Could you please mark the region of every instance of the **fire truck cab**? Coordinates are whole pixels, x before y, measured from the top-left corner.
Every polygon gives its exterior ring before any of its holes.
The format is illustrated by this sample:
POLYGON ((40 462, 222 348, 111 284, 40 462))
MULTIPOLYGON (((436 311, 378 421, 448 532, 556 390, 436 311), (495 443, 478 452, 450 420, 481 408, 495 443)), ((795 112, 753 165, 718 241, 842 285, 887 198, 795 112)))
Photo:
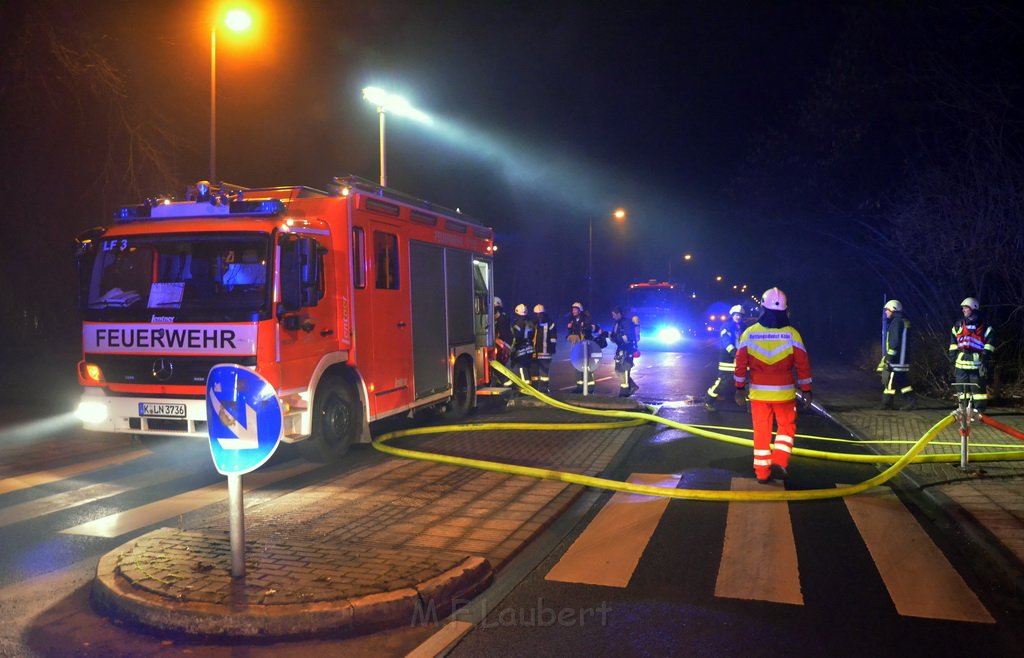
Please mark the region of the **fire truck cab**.
POLYGON ((645 349, 652 350, 672 351, 682 349, 690 343, 696 335, 694 315, 681 288, 673 283, 652 279, 644 282, 630 283, 627 289, 628 307, 640 318, 645 349))
POLYGON ((275 387, 284 409, 284 442, 297 442, 305 457, 321 462, 339 458, 353 441, 369 441, 368 422, 432 406, 457 419, 475 407, 477 385, 485 383, 493 322, 492 230, 465 216, 351 176, 333 179, 327 192, 301 186, 252 189, 202 182, 190 188, 184 201, 162 198, 119 209, 112 226, 87 230, 77 238, 84 354, 77 370, 84 392, 77 412, 86 429, 147 436, 170 435, 207 436, 206 377, 213 364, 231 363, 253 368, 275 387))

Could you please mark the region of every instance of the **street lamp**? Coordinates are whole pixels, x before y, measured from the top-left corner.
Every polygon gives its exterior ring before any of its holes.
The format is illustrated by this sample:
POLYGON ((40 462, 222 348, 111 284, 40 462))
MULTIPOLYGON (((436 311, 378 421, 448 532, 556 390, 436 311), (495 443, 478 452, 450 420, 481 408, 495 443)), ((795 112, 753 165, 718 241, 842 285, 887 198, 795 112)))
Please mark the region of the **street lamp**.
POLYGON ((390 93, 377 87, 367 87, 362 90, 364 99, 376 105, 379 118, 380 170, 380 186, 387 187, 385 136, 385 114, 389 112, 402 116, 406 116, 422 123, 428 124, 432 123, 432 119, 426 114, 412 107, 410 103, 402 97, 390 93))
MULTIPOLYGON (((216 182, 216 62, 217 20, 214 20, 211 29, 211 43, 210 52, 211 58, 210 73, 210 183, 216 182)), ((229 30, 236 33, 242 33, 251 29, 253 24, 253 15, 245 9, 235 8, 229 10, 223 14, 223 24, 229 30)))
MULTIPOLYGON (((588 269, 587 282, 588 286, 587 303, 587 309, 590 310, 592 306, 592 297, 593 249, 593 218, 588 218, 588 269)), ((612 213, 612 217, 619 222, 624 222, 627 216, 626 210, 619 208, 612 213)))

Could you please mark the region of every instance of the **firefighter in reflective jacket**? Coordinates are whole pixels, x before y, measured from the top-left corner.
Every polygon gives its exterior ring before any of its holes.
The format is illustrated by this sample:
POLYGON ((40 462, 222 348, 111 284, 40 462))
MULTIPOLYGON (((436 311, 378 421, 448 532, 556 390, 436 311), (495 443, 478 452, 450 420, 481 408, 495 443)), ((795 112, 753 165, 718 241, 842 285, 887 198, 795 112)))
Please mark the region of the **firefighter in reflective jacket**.
POLYGON ((557 347, 557 335, 556 324, 547 316, 544 305, 538 304, 533 307, 536 330, 534 344, 534 353, 533 370, 531 374, 531 384, 537 389, 545 393, 549 393, 550 369, 552 359, 557 347))
POLYGON ((979 411, 986 410, 988 399, 987 388, 992 357, 996 349, 991 340, 992 328, 982 320, 978 312, 980 305, 976 298, 969 297, 962 300, 961 307, 963 316, 952 328, 952 336, 948 351, 950 361, 954 368, 954 382, 958 384, 975 384, 976 386, 955 386, 957 395, 969 396, 973 401, 973 408, 979 411))
POLYGON ((897 392, 902 402, 901 410, 910 410, 916 407, 916 400, 909 379, 909 366, 907 346, 910 323, 904 316, 902 303, 897 300, 890 300, 883 306, 882 349, 882 356, 876 370, 881 375, 883 387, 882 402, 882 409, 894 409, 897 392))
POLYGON ((512 336, 511 349, 511 369, 521 378, 525 381, 530 381, 530 371, 532 366, 536 328, 534 321, 528 317, 525 304, 518 304, 515 309, 515 319, 511 327, 512 336))
POLYGON ((736 387, 735 402, 742 407, 746 401, 744 390, 749 381, 749 395, 753 426, 753 467, 759 483, 766 484, 774 478, 785 480, 796 429, 796 393, 793 371, 796 370, 796 384, 801 389, 804 405, 810 407, 812 399, 811 387, 812 377, 809 359, 799 332, 789 324, 787 298, 779 288, 771 288, 762 295, 762 314, 758 321, 743 332, 739 341, 735 363, 734 378, 736 387), (771 438, 773 422, 778 425, 773 448, 771 438))
POLYGON ((631 378, 631 370, 634 364, 634 358, 639 356, 638 348, 639 334, 638 326, 640 319, 635 316, 630 319, 624 317, 621 308, 615 307, 612 311, 613 325, 609 332, 609 337, 616 346, 616 351, 614 357, 614 368, 620 379, 619 397, 627 397, 640 388, 631 378))
POLYGON ((742 326, 741 322, 744 312, 743 306, 737 304, 729 309, 730 320, 725 323, 720 331, 719 344, 718 376, 714 383, 706 390, 705 407, 708 411, 715 411, 715 404, 727 380, 731 380, 735 365, 735 359, 738 341, 742 332, 742 326))
MULTIPOLYGON (((511 354, 511 344, 512 340, 511 323, 509 317, 504 311, 502 301, 499 297, 494 297, 493 305, 495 344, 496 351, 495 360, 506 366, 510 366, 511 354)), ((512 381, 494 372, 492 376, 496 382, 500 382, 503 386, 510 387, 512 381)))

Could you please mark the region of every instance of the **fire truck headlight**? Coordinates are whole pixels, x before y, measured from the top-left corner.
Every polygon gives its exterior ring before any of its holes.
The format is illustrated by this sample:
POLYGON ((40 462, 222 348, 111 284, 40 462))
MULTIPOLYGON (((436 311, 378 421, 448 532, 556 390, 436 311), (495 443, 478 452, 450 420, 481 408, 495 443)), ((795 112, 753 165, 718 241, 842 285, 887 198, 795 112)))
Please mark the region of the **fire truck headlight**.
POLYGON ((104 422, 107 418, 108 414, 107 406, 103 403, 94 401, 82 401, 79 405, 75 412, 75 416, 84 423, 89 424, 96 424, 104 422))
POLYGON ((658 332, 657 337, 660 342, 666 344, 674 344, 682 340, 683 336, 680 330, 674 327, 663 327, 658 332))

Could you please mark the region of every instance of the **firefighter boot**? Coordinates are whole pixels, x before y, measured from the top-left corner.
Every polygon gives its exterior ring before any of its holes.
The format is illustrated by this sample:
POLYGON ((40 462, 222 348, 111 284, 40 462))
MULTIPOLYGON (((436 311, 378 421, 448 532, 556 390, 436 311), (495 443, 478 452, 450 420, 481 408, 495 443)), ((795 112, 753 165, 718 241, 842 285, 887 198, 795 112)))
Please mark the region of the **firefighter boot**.
POLYGON ((894 394, 889 394, 883 393, 881 402, 880 407, 881 410, 892 410, 894 407, 894 394))
POLYGON ((787 469, 777 464, 773 463, 770 468, 770 478, 782 481, 786 480, 788 476, 787 469))
POLYGON ((709 396, 705 398, 704 407, 708 412, 716 412, 715 402, 715 398, 709 396))
POLYGON ((908 393, 903 395, 903 405, 899 408, 903 411, 910 411, 916 409, 917 405, 916 395, 913 393, 908 393))

